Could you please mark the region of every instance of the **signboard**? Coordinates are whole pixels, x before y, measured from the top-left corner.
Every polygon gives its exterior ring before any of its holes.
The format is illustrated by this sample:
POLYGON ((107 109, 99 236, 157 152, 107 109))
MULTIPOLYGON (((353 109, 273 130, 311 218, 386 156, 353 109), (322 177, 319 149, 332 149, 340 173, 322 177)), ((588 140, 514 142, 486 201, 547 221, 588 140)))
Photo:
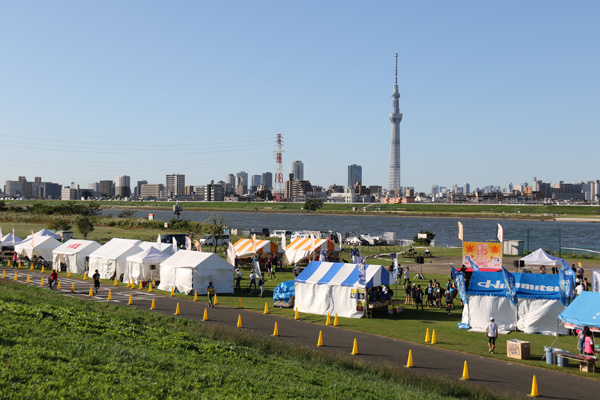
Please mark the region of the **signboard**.
POLYGON ((485 269, 502 269, 502 243, 470 242, 463 242, 463 260, 462 264, 470 268, 469 258, 478 266, 485 269))

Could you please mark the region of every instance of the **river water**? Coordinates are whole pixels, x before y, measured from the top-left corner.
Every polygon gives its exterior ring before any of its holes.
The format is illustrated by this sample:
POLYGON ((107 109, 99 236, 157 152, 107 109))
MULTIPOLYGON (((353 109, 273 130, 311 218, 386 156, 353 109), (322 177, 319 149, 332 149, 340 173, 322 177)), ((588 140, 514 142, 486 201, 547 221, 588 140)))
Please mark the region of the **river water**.
MULTIPOLYGON (((294 231, 311 230, 365 233, 380 235, 386 232, 394 232, 397 239, 411 239, 421 231, 428 231, 435 234, 435 245, 444 247, 461 246, 461 242, 458 238, 458 220, 464 225, 464 241, 497 241, 497 224, 501 223, 504 233, 504 240, 524 240, 524 250, 534 251, 540 247, 557 253, 559 247, 569 247, 600 251, 600 223, 506 220, 496 220, 441 218, 365 215, 358 216, 350 215, 294 214, 281 214, 250 212, 209 212, 184 210, 179 218, 195 221, 205 221, 210 215, 217 214, 221 215, 230 227, 239 229, 260 230, 264 228, 294 231)), ((134 218, 147 218, 149 213, 153 213, 156 220, 168 221, 173 218, 173 212, 166 210, 146 210, 134 212, 134 218)), ((103 210, 103 215, 117 216, 121 210, 103 210)))

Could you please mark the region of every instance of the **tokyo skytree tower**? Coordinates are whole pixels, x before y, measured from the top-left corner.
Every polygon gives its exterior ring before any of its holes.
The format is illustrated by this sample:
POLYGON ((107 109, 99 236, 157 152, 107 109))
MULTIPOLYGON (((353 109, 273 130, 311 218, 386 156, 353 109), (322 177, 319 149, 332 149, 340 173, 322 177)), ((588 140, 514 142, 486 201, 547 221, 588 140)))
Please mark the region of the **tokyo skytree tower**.
POLYGON ((400 123, 402 119, 402 114, 399 110, 399 101, 400 95, 398 90, 397 77, 397 64, 398 52, 395 55, 395 82, 392 96, 393 100, 393 109, 391 114, 390 112, 390 120, 392 124, 390 159, 388 181, 388 193, 393 191, 393 195, 398 197, 401 195, 400 190, 401 185, 400 178, 400 123))

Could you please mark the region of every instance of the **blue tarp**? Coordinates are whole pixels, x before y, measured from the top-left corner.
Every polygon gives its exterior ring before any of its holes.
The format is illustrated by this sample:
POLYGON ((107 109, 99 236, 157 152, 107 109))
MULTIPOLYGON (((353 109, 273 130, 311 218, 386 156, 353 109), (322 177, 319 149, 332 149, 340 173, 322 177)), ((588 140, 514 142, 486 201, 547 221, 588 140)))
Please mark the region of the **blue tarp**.
POLYGON ((575 298, 572 302, 558 317, 562 322, 571 323, 577 326, 584 326, 600 328, 600 293, 584 291, 575 298))
MULTIPOLYGON (((560 300, 560 275, 548 274, 514 273, 510 274, 515 277, 516 298, 547 299, 551 299, 560 300)), ((470 295, 497 296, 506 297, 507 293, 503 271, 493 272, 474 271, 472 275, 469 286, 468 293, 470 295)))
POLYGON ((283 301, 289 303, 291 295, 293 297, 295 292, 294 285, 294 280, 290 281, 285 281, 281 283, 274 289, 273 296, 273 301, 283 301))

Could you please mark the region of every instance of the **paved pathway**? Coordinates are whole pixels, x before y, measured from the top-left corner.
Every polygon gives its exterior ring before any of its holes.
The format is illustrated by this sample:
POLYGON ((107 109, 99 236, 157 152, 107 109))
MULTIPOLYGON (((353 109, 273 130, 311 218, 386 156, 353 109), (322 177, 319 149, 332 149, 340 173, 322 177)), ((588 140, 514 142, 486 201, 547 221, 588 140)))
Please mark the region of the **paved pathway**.
MULTIPOLYGON (((596 380, 564 373, 548 369, 532 367, 438 348, 344 329, 340 327, 326 326, 240 309, 217 305, 214 309, 208 309, 208 323, 235 327, 241 314, 243 329, 250 329, 266 336, 271 336, 277 321, 280 336, 276 340, 292 341, 310 347, 316 347, 319 331, 322 331, 324 346, 318 351, 331 351, 350 355, 355 337, 357 341, 359 354, 355 357, 379 363, 383 361, 398 365, 406 365, 409 351, 412 350, 414 366, 411 371, 417 374, 435 374, 461 378, 465 360, 468 364, 470 378, 469 385, 484 385, 497 389, 498 393, 507 392, 516 397, 525 397, 530 393, 533 375, 536 375, 540 398, 557 399, 587 399, 594 398, 600 389, 600 382, 596 380)), ((150 294, 147 290, 134 290, 121 286, 117 287, 104 284, 98 295, 90 297, 89 292, 92 281, 61 277, 61 293, 96 301, 107 302, 108 289, 111 289, 112 298, 111 302, 120 305, 127 305, 130 294, 133 299, 133 306, 142 310, 149 310, 153 297, 157 306, 155 311, 167 315, 173 315, 178 301, 180 305, 181 317, 201 321, 206 307, 206 297, 199 302, 154 293, 150 294), (75 284, 75 293, 69 292, 73 283, 75 284)), ((41 274, 37 271, 6 269, 6 279, 14 280, 14 274, 17 270, 18 281, 24 283, 27 275, 31 275, 31 284, 40 285, 41 274)))

